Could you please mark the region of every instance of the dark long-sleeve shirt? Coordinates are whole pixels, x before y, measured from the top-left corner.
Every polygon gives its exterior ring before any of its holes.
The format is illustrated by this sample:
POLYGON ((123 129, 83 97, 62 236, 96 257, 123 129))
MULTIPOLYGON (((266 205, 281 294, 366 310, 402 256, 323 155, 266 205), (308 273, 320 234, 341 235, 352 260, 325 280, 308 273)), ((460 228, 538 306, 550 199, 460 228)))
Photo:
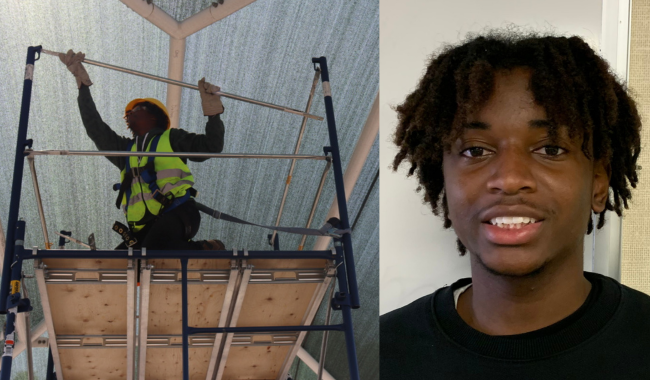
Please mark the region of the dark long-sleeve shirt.
POLYGON ((570 316, 550 326, 523 334, 504 336, 490 336, 473 329, 462 320, 455 307, 453 291, 471 283, 470 278, 460 280, 412 303, 382 316, 380 320, 380 380, 406 379, 465 380, 500 380, 511 379, 544 380, 556 379, 571 380, 627 380, 650 379, 650 297, 600 274, 585 272, 585 277, 592 283, 592 290, 584 304, 570 316))
MULTIPOLYGON (((79 91, 78 102, 83 124, 88 135, 95 144, 98 150, 122 151, 126 150, 133 139, 118 135, 102 119, 92 98, 89 87, 82 85, 79 91)), ((199 134, 188 132, 182 129, 174 128, 170 130, 170 141, 172 149, 176 152, 188 152, 221 153, 224 143, 224 125, 219 115, 209 116, 205 129, 205 134, 199 134)), ((107 159, 121 170, 125 168, 126 164, 125 157, 107 157, 107 159)), ((149 133, 144 145, 146 147, 150 139, 163 130, 155 129, 149 133)), ((188 158, 192 161, 201 162, 208 158, 188 158)), ((142 150, 140 145, 137 150, 142 150)))

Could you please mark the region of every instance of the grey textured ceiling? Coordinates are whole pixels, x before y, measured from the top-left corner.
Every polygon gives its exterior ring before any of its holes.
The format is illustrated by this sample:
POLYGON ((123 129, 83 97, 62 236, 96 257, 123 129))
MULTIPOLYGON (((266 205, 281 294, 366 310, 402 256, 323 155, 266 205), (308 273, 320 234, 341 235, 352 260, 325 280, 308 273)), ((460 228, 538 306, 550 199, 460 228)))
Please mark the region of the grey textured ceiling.
MULTIPOLYGON (((344 171, 378 92, 379 68, 379 0, 337 1, 282 1, 260 0, 187 38, 183 81, 195 83, 204 75, 208 81, 221 86, 223 91, 304 110, 314 74, 311 57, 327 56, 344 171)), ((0 167, 5 186, 10 186, 12 174, 27 46, 36 45, 55 51, 85 51, 87 58, 161 76, 167 76, 169 36, 118 1, 5 0, 0 16, 0 167)), ((81 240, 93 232, 100 248, 111 248, 119 244, 119 236, 111 231, 112 221, 124 219, 113 203, 116 196, 110 186, 119 180, 118 170, 101 157, 39 157, 36 161, 50 240, 56 242, 54 231, 69 230, 81 240)), ((200 193, 199 201, 221 211, 261 224, 275 224, 290 162, 286 160, 211 159, 203 163, 190 163, 200 193)), ((351 223, 359 219, 352 235, 359 267, 363 307, 355 315, 362 378, 377 378, 378 368, 377 330, 378 269, 378 184, 372 184, 378 170, 378 145, 376 141, 349 202, 351 223)), ((36 64, 28 137, 34 139, 34 149, 95 150, 94 145, 84 132, 76 103, 77 91, 73 77, 55 57, 43 55, 36 64)), ((224 98, 226 135, 224 153, 293 153, 302 117, 224 98)), ((90 88, 101 116, 116 131, 128 137, 122 117, 125 104, 135 97, 153 97, 166 101, 166 84, 86 65, 94 85, 90 88)), ((324 163, 302 160, 297 164, 281 224, 288 226, 305 226, 324 163)), ((197 239, 220 238, 228 248, 268 249, 265 230, 204 218, 197 239)), ((44 246, 30 176, 26 169, 20 213, 27 223, 26 245, 44 246)), ((183 89, 179 126, 201 134, 205 123, 197 91, 183 89)), ((300 153, 321 155, 323 146, 329 145, 325 122, 309 120, 300 153)), ((159 0, 154 3, 180 21, 211 5, 210 1, 187 1, 159 0)), ((330 173, 312 227, 320 227, 336 193, 330 173)), ((328 360, 327 369, 341 378, 348 378, 346 360, 328 360)), ((0 193, 0 220, 6 230, 10 195, 8 191, 0 193)), ((296 249, 300 236, 280 235, 281 249, 296 249)), ((310 113, 325 116, 320 85, 310 113)), ((43 318, 37 309, 33 316, 34 324, 43 318)), ((310 249, 314 239, 308 239, 305 249, 310 249)), ((297 378, 310 378, 306 373, 297 378)))

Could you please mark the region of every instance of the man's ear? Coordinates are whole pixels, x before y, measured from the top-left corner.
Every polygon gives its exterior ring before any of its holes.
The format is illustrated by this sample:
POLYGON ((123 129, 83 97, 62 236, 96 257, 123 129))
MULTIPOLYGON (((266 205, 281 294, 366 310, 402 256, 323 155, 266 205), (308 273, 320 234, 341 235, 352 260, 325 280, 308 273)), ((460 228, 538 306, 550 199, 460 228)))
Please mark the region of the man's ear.
POLYGON ((605 162, 605 158, 594 162, 592 200, 592 209, 595 213, 599 213, 605 210, 606 204, 609 194, 609 184, 611 176, 611 167, 609 162, 605 162))

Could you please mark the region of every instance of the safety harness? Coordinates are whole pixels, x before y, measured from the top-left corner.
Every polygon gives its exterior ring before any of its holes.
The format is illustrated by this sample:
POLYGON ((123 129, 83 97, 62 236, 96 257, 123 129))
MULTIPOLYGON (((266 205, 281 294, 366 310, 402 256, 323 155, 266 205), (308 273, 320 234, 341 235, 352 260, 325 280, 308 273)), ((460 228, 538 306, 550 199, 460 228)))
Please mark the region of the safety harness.
MULTIPOLYGON (((161 214, 168 212, 187 201, 190 197, 196 196, 197 192, 194 188, 190 188, 185 195, 179 198, 169 198, 162 193, 157 183, 157 174, 155 170, 155 156, 150 156, 146 165, 139 167, 131 167, 130 163, 130 159, 127 158, 124 178, 122 182, 114 186, 114 190, 120 190, 116 200, 116 206, 119 210, 124 195, 126 194, 127 204, 125 207, 125 212, 128 208, 128 201, 131 197, 131 187, 132 181, 139 176, 148 186, 154 199, 162 204, 162 209, 161 214)), ((155 152, 161 135, 160 134, 153 137, 149 151, 155 152)), ((132 150, 135 140, 129 144, 128 151, 132 150)))
MULTIPOLYGON (((127 203, 125 213, 128 208, 128 201, 131 197, 131 191, 132 181, 138 177, 147 183, 154 199, 163 205, 159 215, 170 211, 187 201, 190 197, 194 197, 199 193, 193 188, 189 188, 184 196, 177 198, 169 198, 162 193, 157 183, 157 175, 154 164, 155 156, 151 156, 144 166, 131 168, 130 159, 127 158, 124 180, 119 184, 115 184, 113 188, 120 191, 115 202, 118 210, 126 193, 127 203)), ((339 219, 331 218, 319 229, 272 226, 262 225, 249 222, 210 208, 197 202, 196 205, 198 210, 217 219, 240 224, 256 226, 281 232, 315 236, 326 236, 340 238, 343 234, 350 233, 350 229, 339 229, 339 219)), ((135 245, 137 241, 128 227, 116 221, 112 229, 121 235, 127 246, 135 245)), ((149 151, 155 152, 161 135, 156 135, 151 142, 149 151)), ((135 140, 129 144, 128 150, 132 151, 135 140)))
MULTIPOLYGON (((166 213, 186 202, 190 197, 194 197, 199 193, 193 188, 189 188, 182 197, 175 198, 173 194, 169 194, 171 198, 162 193, 157 183, 157 174, 155 168, 155 156, 149 156, 147 162, 144 166, 132 167, 130 163, 130 158, 127 157, 124 178, 122 182, 114 185, 113 189, 119 191, 115 204, 119 210, 122 202, 126 194, 125 214, 128 212, 129 202, 131 198, 131 189, 133 180, 140 178, 147 184, 151 192, 153 198, 160 203, 162 207, 158 215, 166 213)), ((113 226, 113 230, 119 233, 128 246, 134 245, 137 241, 130 230, 123 224, 116 221, 113 226)), ((156 152, 161 133, 152 138, 149 150, 151 152, 156 152)), ((129 144, 127 150, 132 152, 135 140, 129 144)))
POLYGON ((289 227, 262 225, 246 221, 211 208, 198 202, 196 202, 197 209, 214 218, 226 221, 246 225, 250 225, 287 233, 314 236, 327 236, 335 238, 341 238, 343 234, 350 233, 352 229, 339 229, 340 221, 338 218, 331 218, 319 229, 309 228, 289 227))

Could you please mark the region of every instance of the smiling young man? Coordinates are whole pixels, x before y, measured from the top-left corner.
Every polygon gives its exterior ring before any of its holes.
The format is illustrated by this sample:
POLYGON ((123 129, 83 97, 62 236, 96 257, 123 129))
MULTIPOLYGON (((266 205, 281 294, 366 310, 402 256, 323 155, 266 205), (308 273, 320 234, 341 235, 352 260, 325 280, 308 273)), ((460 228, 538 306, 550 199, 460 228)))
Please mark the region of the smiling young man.
POLYGON ((640 149, 640 120, 634 103, 603 61, 581 38, 526 36, 496 33, 471 39, 458 46, 451 46, 433 56, 418 86, 397 109, 399 122, 394 139, 400 150, 393 163, 395 169, 405 160, 411 164, 409 174, 415 174, 434 213, 443 215, 446 228, 454 227, 461 256, 469 252, 472 275, 381 317, 381 379, 650 379, 650 297, 599 274, 583 272, 583 238, 593 230, 592 215, 598 218, 597 227, 603 227, 607 210, 621 214, 637 182, 636 162, 640 149))

